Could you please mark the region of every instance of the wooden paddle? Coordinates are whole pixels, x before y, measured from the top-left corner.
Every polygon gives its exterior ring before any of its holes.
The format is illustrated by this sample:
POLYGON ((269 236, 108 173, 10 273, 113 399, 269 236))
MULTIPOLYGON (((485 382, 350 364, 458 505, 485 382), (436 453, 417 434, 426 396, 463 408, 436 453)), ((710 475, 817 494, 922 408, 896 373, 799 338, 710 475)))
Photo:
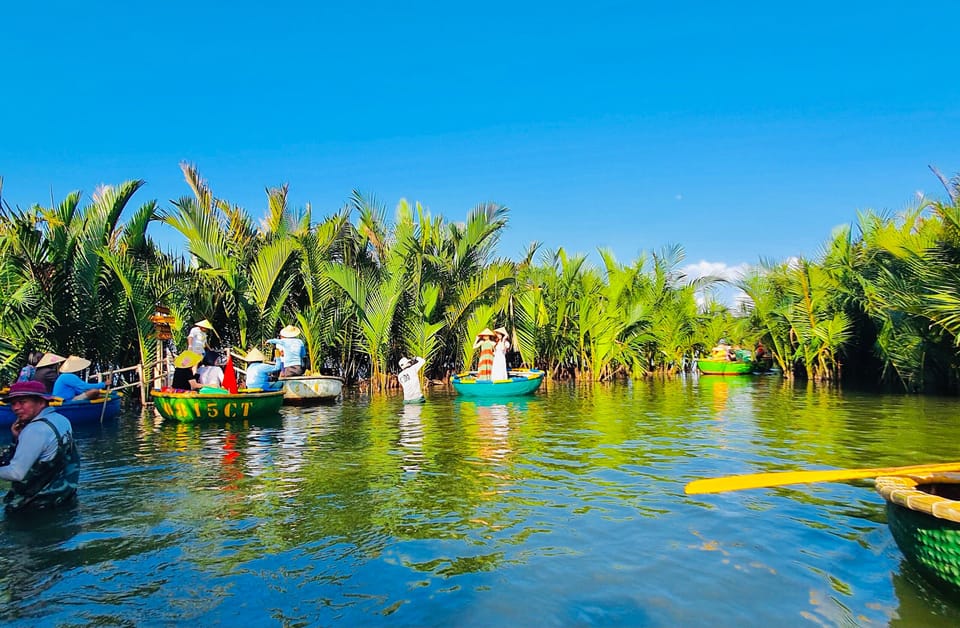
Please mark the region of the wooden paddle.
POLYGON ((685 494, 704 494, 755 488, 773 487, 800 483, 833 482, 857 479, 873 478, 886 475, 892 476, 960 471, 960 462, 936 464, 879 468, 824 470, 818 471, 795 471, 752 474, 703 479, 690 482, 685 487, 685 494))

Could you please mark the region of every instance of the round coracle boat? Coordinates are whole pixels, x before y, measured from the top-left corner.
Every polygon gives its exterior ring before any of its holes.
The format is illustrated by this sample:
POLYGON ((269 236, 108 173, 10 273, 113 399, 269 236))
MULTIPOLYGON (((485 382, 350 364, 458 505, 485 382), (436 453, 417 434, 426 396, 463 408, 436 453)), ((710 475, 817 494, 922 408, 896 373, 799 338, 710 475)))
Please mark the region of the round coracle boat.
MULTIPOLYGON (((90 400, 74 400, 66 401, 58 397, 52 399, 48 404, 53 408, 68 419, 73 425, 91 422, 97 422, 114 418, 119 415, 121 408, 121 401, 122 393, 118 391, 110 391, 107 397, 90 400)), ((16 418, 10 406, 4 402, 0 402, 0 427, 13 425, 16 418)))
POLYGON ((158 412, 166 419, 189 422, 216 420, 251 419, 275 416, 283 405, 283 390, 240 392, 234 395, 228 392, 205 394, 193 392, 178 392, 153 390, 151 394, 158 412))
POLYGON ((344 382, 342 378, 334 376, 316 375, 303 375, 305 376, 283 377, 278 380, 283 386, 284 402, 290 404, 305 404, 335 400, 341 393, 344 382))
POLYGON ((876 490, 886 500, 888 524, 896 543, 909 562, 929 580, 938 586, 954 594, 960 593, 960 500, 960 474, 943 473, 917 476, 877 477, 876 490))
POLYGON ((750 361, 732 361, 728 360, 698 359, 697 364, 701 373, 707 375, 748 375, 752 373, 754 364, 750 361))
POLYGON ((531 394, 539 388, 544 378, 544 371, 535 369, 528 370, 510 370, 508 379, 502 380, 485 380, 477 379, 475 372, 456 374, 451 381, 457 393, 464 396, 485 398, 506 397, 531 394))

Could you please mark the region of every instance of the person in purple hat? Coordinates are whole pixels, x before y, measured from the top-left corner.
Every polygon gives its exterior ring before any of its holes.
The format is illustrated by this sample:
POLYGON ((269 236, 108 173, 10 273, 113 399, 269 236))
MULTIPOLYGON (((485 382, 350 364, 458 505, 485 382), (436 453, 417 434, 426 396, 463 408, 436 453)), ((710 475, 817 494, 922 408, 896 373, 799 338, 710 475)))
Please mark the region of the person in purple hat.
POLYGON ((11 480, 11 488, 3 499, 7 512, 16 512, 28 509, 48 508, 71 502, 75 498, 79 479, 80 461, 69 420, 49 406, 50 394, 39 380, 13 383, 4 399, 17 418, 11 428, 15 443, 0 453, 0 479, 11 480))

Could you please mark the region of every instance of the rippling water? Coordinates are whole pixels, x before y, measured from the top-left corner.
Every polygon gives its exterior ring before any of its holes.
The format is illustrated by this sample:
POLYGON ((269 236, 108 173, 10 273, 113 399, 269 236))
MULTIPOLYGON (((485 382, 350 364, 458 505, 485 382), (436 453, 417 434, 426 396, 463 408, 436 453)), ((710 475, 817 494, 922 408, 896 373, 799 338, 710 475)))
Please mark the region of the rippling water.
POLYGON ((349 397, 335 404, 308 409, 286 408, 276 420, 184 426, 145 413, 77 432, 83 464, 80 503, 71 510, 32 518, 0 520, 0 619, 7 625, 229 625, 580 626, 853 625, 952 626, 960 625, 960 605, 929 586, 904 561, 886 527, 883 504, 869 480, 685 497, 682 486, 691 479, 750 472, 830 467, 888 466, 956 460, 960 421, 958 400, 854 393, 791 384, 777 378, 706 378, 610 385, 553 386, 532 397, 496 403, 469 401, 432 389, 424 406, 403 406, 398 397, 349 397))

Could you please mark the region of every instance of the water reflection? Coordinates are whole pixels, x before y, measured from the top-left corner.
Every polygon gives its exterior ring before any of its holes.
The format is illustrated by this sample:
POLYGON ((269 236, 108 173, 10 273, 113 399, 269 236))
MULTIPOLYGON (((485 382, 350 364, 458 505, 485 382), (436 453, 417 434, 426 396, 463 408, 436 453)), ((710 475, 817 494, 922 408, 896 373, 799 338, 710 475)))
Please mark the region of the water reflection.
POLYGON ((697 378, 631 383, 554 383, 534 396, 505 400, 468 400, 435 390, 425 405, 403 405, 397 396, 358 396, 317 408, 286 408, 272 421, 183 424, 155 421, 150 412, 78 436, 83 464, 80 504, 51 523, 25 525, 5 519, 0 524, 0 616, 8 624, 133 624, 147 617, 159 624, 267 625, 275 622, 356 625, 390 622, 402 625, 768 625, 792 616, 827 625, 958 625, 960 608, 915 582, 886 528, 882 501, 867 482, 816 485, 693 497, 681 493, 688 479, 762 470, 871 463, 904 464, 953 458, 960 429, 956 401, 865 395, 786 383, 778 378, 697 378))

